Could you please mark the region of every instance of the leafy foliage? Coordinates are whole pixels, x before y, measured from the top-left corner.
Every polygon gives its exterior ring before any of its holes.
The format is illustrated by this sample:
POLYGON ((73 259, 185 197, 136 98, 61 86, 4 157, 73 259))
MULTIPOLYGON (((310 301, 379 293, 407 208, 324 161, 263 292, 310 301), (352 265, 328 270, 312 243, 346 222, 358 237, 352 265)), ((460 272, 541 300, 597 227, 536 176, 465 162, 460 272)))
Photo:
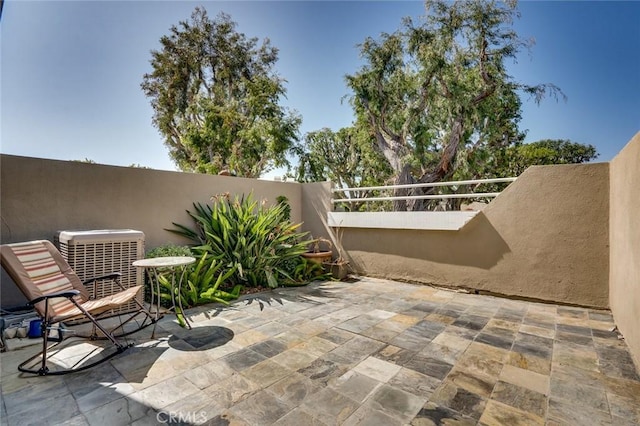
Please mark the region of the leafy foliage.
POLYGON ((156 247, 146 253, 147 258, 165 257, 182 256, 192 256, 193 254, 191 250, 188 246, 180 246, 173 244, 168 244, 156 247))
POLYGON ((173 306, 173 299, 180 298, 180 303, 175 304, 177 316, 179 323, 184 326, 183 313, 179 311, 180 304, 187 308, 202 304, 214 302, 226 304, 231 300, 237 299, 243 286, 236 285, 230 293, 219 289, 220 285, 226 281, 235 272, 234 268, 226 270, 221 260, 211 256, 203 252, 195 266, 186 269, 180 290, 170 281, 177 278, 170 272, 161 273, 158 278, 161 289, 160 296, 166 305, 173 306))
POLYGON ((306 251, 307 242, 303 240, 307 233, 298 232, 299 224, 293 224, 285 219, 286 205, 281 203, 268 207, 264 201, 259 205, 253 198, 252 194, 231 200, 229 194, 213 197, 211 206, 194 203, 194 211, 188 211, 196 226, 192 227, 173 223, 176 228, 168 230, 191 239, 197 246, 192 250, 208 253, 220 259, 226 266, 234 271, 230 278, 231 282, 254 287, 275 287, 301 281, 302 277, 292 277, 298 265, 300 255, 306 251))
MULTIPOLYGON (((583 163, 592 160, 598 157, 595 147, 566 140, 542 140, 537 142, 527 143, 517 143, 507 147, 491 149, 485 148, 480 149, 469 158, 459 162, 459 166, 452 176, 452 180, 485 179, 507 177, 516 177, 523 173, 529 166, 538 165, 569 164, 583 163)), ((501 192, 509 183, 483 183, 469 188, 469 186, 461 186, 452 192, 501 192)), ((448 200, 448 208, 456 210, 463 200, 448 200)), ((465 156, 467 152, 461 151, 458 155, 465 156)), ((438 192, 445 193, 444 189, 438 192)), ((487 201, 479 199, 475 201, 487 201)))
MULTIPOLYGON (((391 177, 392 171, 385 160, 371 143, 371 134, 363 125, 339 129, 338 133, 326 128, 305 135, 306 143, 303 147, 298 147, 299 165, 296 178, 300 182, 332 181, 339 188, 372 186, 383 185, 391 177)), ((362 198, 373 195, 373 191, 352 191, 347 195, 351 198, 362 198)), ((342 207, 351 210, 359 210, 363 203, 351 202, 342 207)))
MULTIPOLYGON (((180 290, 171 282, 178 279, 181 271, 177 272, 169 269, 158 271, 158 280, 160 288, 160 297, 161 305, 167 307, 173 307, 173 299, 180 300, 183 307, 187 308, 207 303, 216 302, 227 304, 231 300, 237 299, 242 289, 241 285, 236 285, 229 292, 221 289, 235 270, 227 268, 220 259, 206 253, 196 254, 187 246, 180 246, 169 244, 151 249, 146 255, 147 258, 174 256, 197 256, 197 263, 185 266, 185 271, 180 290)), ((177 313, 179 322, 184 325, 181 311, 177 313)))
POLYGON ((189 20, 170 27, 170 34, 160 38, 161 50, 152 50, 152 72, 144 75, 141 86, 146 96, 150 98, 154 111, 153 122, 163 137, 173 160, 181 170, 215 174, 223 170, 231 170, 239 176, 256 177, 276 167, 289 165, 286 155, 297 139, 297 132, 302 119, 278 104, 286 92, 283 79, 273 70, 278 58, 278 51, 267 38, 259 46, 257 38, 249 38, 236 31, 236 24, 228 14, 220 13, 214 20, 210 20, 204 8, 197 7, 189 20))
POLYGON ((569 164, 582 163, 595 159, 598 155, 594 146, 575 143, 568 140, 542 140, 540 141, 512 146, 505 149, 499 162, 495 165, 494 169, 496 174, 500 173, 504 176, 518 176, 528 167, 534 165, 569 164))
POLYGON ((312 262, 302 256, 298 256, 283 264, 283 269, 286 271, 287 275, 281 283, 285 286, 295 286, 306 285, 311 279, 328 279, 331 274, 326 273, 323 267, 320 263, 312 262))
MULTIPOLYGON (((466 161, 472 169, 478 162, 491 161, 490 153, 522 141, 524 134, 518 130, 521 110, 520 94, 533 96, 537 103, 547 94, 557 97, 564 96, 554 84, 528 85, 514 81, 506 70, 505 63, 527 45, 512 29, 513 18, 517 16, 516 1, 503 2, 466 0, 452 3, 442 0, 430 0, 426 3, 426 15, 421 23, 406 17, 401 29, 392 34, 382 34, 379 40, 368 38, 359 46, 365 63, 357 73, 347 76, 347 83, 354 93, 351 101, 359 120, 367 123, 373 136, 372 142, 382 154, 393 171, 398 184, 435 182, 450 178, 466 161)), ((399 210, 419 210, 425 207, 424 202, 418 201, 396 201, 394 207, 399 210)), ((395 195, 421 195, 425 189, 398 189, 395 195)))
POLYGON ((287 221, 290 221, 291 217, 291 207, 289 203, 289 201, 287 197, 283 195, 281 195, 276 198, 277 203, 282 205, 283 207, 283 219, 287 221))

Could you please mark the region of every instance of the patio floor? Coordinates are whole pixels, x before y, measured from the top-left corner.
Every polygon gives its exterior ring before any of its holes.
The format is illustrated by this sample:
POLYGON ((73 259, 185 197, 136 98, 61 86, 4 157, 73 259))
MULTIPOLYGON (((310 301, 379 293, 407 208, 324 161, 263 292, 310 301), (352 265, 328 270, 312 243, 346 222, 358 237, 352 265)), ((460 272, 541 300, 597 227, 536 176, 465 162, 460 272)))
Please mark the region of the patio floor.
POLYGON ((282 425, 451 425, 636 425, 640 423, 640 378, 623 339, 618 338, 610 312, 459 293, 429 287, 369 278, 352 283, 329 282, 256 294, 227 307, 212 305, 188 311, 194 330, 181 329, 171 314, 158 323, 155 340, 150 339, 151 327, 133 335, 137 346, 93 369, 64 376, 32 377, 17 373, 16 365, 36 349, 35 345, 1 354, 2 394, 1 424, 143 425, 147 424, 282 425))

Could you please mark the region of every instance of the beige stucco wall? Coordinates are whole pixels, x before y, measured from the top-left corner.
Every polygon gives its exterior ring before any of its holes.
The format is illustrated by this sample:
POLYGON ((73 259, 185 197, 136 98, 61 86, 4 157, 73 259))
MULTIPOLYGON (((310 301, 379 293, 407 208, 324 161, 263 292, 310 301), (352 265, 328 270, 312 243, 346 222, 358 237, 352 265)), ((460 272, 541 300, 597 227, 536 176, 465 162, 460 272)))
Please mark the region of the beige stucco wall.
POLYGON ((608 163, 580 165, 542 166, 531 167, 480 213, 459 231, 436 231, 369 229, 345 229, 343 243, 350 256, 354 267, 363 274, 410 281, 484 291, 503 295, 595 307, 608 307, 609 251, 608 210, 609 200, 608 163))
POLYGON ((144 231, 146 247, 151 248, 167 243, 185 243, 183 239, 163 229, 172 227, 172 222, 191 225, 191 220, 185 211, 192 208, 192 202, 209 203, 211 196, 227 192, 233 196, 252 192, 256 200, 265 199, 274 204, 278 195, 287 196, 292 209, 292 221, 301 222, 301 188, 299 184, 232 177, 121 167, 3 155, 0 158, 1 177, 0 184, 1 198, 0 211, 2 218, 1 237, 2 243, 29 240, 38 238, 51 239, 57 230, 78 229, 120 229, 129 228, 144 231))
MULTIPOLYGON (((474 289, 511 296, 598 307, 608 307, 609 253, 609 172, 607 164, 532 167, 460 231, 439 231, 344 229, 343 245, 353 268, 363 274, 417 282, 474 289)), ((232 195, 253 192, 257 199, 265 198, 273 202, 278 195, 286 195, 290 200, 293 221, 304 223, 302 228, 315 236, 332 237, 326 222, 326 212, 330 210, 330 183, 298 184, 69 162, 0 155, 0 189, 1 239, 3 243, 40 238, 51 239, 59 229, 106 229, 131 228, 145 232, 147 249, 166 243, 185 243, 179 237, 164 230, 174 222, 190 224, 186 211, 194 201, 208 202, 212 195, 229 191, 232 195)))
POLYGON ((610 302, 612 312, 617 325, 635 358, 636 365, 640 366, 640 133, 637 133, 634 137, 626 146, 610 163, 610 227, 611 263, 609 280, 610 302))
MULTIPOLYGON (((195 202, 208 203, 212 195, 227 192, 233 195, 247 194, 252 191, 256 200, 266 199, 274 204, 278 195, 287 196, 292 209, 291 214, 293 222, 302 222, 301 184, 221 176, 185 173, 52 160, 6 155, 0 155, 0 212, 1 218, 0 237, 1 243, 6 243, 38 239, 53 239, 58 230, 119 229, 134 229, 144 232, 146 250, 168 243, 184 244, 189 242, 164 229, 172 227, 172 221, 190 226, 192 222, 186 211, 195 202)), ((3 271, 1 287, 5 289, 9 285, 3 271)))
POLYGON ((310 183, 302 185, 302 205, 301 205, 303 225, 305 231, 309 232, 311 237, 316 237, 331 238, 332 234, 332 230, 327 225, 327 212, 331 210, 331 182, 319 182, 317 183, 310 183))

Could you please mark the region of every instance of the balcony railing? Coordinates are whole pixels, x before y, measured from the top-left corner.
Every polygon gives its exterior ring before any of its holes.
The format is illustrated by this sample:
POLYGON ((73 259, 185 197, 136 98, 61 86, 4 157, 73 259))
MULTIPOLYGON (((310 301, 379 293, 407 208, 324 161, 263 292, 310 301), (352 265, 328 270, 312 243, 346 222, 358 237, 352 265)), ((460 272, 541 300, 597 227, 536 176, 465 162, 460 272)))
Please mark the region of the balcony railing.
POLYGON ((328 225, 334 227, 445 230, 459 230, 476 215, 483 205, 468 205, 462 210, 462 200, 474 201, 492 199, 498 196, 507 185, 490 192, 474 192, 473 190, 490 184, 494 190, 496 184, 509 184, 517 179, 515 177, 398 185, 361 187, 353 188, 334 188, 332 202, 335 211, 328 212, 328 225), (394 202, 405 200, 409 203, 427 199, 421 211, 397 211, 394 207, 394 202), (433 188, 429 193, 417 195, 395 195, 396 189, 433 188), (335 194, 343 194, 341 198, 335 194), (384 195, 389 192, 394 195, 384 195))
POLYGON ((348 188, 335 188, 331 191, 335 194, 339 193, 354 194, 358 195, 364 193, 365 197, 359 197, 335 198, 331 200, 334 205, 341 203, 353 203, 408 200, 430 200, 492 198, 498 196, 501 192, 474 192, 458 193, 456 192, 448 193, 417 195, 397 196, 379 196, 369 197, 366 194, 372 191, 384 191, 400 189, 425 188, 450 187, 455 191, 461 186, 503 183, 510 183, 516 180, 516 177, 509 177, 505 178, 499 178, 456 181, 413 184, 381 186, 360 187, 348 188))

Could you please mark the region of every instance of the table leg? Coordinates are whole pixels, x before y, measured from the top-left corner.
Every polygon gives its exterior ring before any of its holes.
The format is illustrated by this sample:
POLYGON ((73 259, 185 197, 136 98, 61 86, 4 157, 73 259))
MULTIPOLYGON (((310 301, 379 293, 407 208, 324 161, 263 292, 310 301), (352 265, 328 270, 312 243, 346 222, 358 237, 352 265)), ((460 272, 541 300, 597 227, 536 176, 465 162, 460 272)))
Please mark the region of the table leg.
MULTIPOLYGON (((182 302, 181 291, 182 283, 186 270, 186 266, 182 266, 180 270, 173 269, 168 272, 171 276, 170 287, 172 306, 174 312, 180 324, 180 325, 186 325, 190 330, 192 327, 185 314, 182 302), (178 292, 178 301, 176 304, 176 288, 178 292), (176 286, 176 274, 180 274, 176 286)), ((151 291, 151 306, 156 305, 154 328, 152 332, 152 338, 155 338, 155 330, 156 324, 160 317, 159 313, 161 300, 160 285, 160 274, 157 267, 148 267, 147 270, 149 275, 151 291)))
MULTIPOLYGON (((186 266, 182 266, 179 279, 178 280, 178 303, 180 308, 180 312, 188 328, 190 329, 192 328, 184 312, 183 306, 182 305, 181 290, 182 284, 186 270, 186 266)), ((175 306, 175 301, 174 303, 174 308, 175 306)))
MULTIPOLYGON (((158 282, 157 277, 155 273, 155 269, 151 268, 144 269, 149 277, 149 288, 151 291, 151 300, 149 303, 149 309, 153 309, 153 302, 155 301, 155 297, 156 293, 160 295, 160 289, 156 287, 154 291, 154 285, 158 282)), ((151 332, 151 338, 155 340, 156 334, 156 324, 158 324, 158 305, 156 305, 155 313, 155 317, 153 321, 153 329, 151 332)))

